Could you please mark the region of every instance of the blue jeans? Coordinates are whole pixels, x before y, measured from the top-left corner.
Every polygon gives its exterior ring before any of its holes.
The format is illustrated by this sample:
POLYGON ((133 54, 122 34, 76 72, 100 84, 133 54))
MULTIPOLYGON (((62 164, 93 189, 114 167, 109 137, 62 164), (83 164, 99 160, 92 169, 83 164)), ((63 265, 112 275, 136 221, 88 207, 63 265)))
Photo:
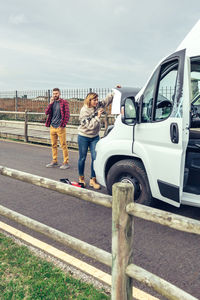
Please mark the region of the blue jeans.
POLYGON ((84 136, 78 135, 79 157, 78 164, 79 177, 80 176, 84 176, 85 161, 87 156, 88 148, 90 149, 91 155, 91 178, 94 177, 96 177, 93 165, 94 161, 96 157, 96 153, 95 149, 96 145, 99 140, 99 136, 97 136, 93 138, 86 137, 84 136))

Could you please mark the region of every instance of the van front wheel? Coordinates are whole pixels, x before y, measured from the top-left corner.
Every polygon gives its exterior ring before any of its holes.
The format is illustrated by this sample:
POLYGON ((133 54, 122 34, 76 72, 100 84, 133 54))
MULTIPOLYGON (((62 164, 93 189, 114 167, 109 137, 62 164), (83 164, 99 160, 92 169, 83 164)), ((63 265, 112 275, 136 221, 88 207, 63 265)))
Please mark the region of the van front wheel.
POLYGON ((147 205, 151 205, 153 200, 152 198, 148 180, 147 175, 144 168, 142 163, 140 161, 134 160, 130 160, 126 159, 128 160, 123 160, 119 161, 112 166, 109 171, 107 177, 107 189, 110 195, 112 194, 112 185, 117 182, 123 182, 132 184, 134 187, 134 201, 141 204, 147 205))

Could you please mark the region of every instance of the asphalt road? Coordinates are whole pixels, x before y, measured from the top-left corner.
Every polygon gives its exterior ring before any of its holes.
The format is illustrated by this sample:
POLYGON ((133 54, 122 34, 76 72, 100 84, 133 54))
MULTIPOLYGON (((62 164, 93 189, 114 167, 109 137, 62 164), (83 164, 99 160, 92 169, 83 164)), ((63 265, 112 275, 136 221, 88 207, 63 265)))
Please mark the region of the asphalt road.
MULTIPOLYGON (((20 213, 96 246, 111 253, 111 209, 103 207, 65 195, 0 175, 0 204, 20 213)), ((134 263, 157 275, 181 288, 196 297, 200 299, 200 236, 177 231, 154 223, 135 218, 134 259, 134 263)), ((75 151, 70 151, 70 169, 66 170, 61 170, 58 168, 51 169, 44 166, 51 161, 51 148, 47 146, 41 146, 0 140, 0 165, 41 176, 57 180, 61 178, 67 178, 77 181, 77 169, 78 153, 75 151)), ((3 217, 0 216, 0 220, 52 245, 92 264, 105 271, 110 272, 108 268, 96 263, 91 259, 87 259, 71 250, 47 238, 3 217)), ((200 220, 200 209, 187 206, 183 206, 178 209, 166 204, 158 203, 155 207, 165 210, 199 220, 200 220)), ((90 156, 88 156, 86 164, 86 175, 87 181, 89 181, 90 161, 90 156)), ((62 152, 59 150, 59 159, 62 163, 62 152)), ((106 193, 105 188, 100 191, 106 193)), ((137 283, 136 286, 141 287, 137 283)))

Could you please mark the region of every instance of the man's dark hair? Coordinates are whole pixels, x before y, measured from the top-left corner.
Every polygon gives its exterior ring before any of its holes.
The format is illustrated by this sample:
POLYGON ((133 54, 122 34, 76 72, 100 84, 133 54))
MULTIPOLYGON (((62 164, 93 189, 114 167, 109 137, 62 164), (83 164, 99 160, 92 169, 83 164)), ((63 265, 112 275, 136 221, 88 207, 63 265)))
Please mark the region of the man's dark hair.
POLYGON ((57 91, 60 92, 60 89, 58 88, 53 88, 53 91, 57 91))

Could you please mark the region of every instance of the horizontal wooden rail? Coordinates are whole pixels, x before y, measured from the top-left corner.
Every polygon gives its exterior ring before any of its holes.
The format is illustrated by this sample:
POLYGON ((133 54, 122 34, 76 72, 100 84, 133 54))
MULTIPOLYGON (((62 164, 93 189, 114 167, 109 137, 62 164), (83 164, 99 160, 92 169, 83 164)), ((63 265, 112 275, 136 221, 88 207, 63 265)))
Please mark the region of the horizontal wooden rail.
POLYGON ((187 217, 181 216, 150 207, 134 203, 131 203, 127 205, 126 209, 127 213, 143 219, 167 226, 174 229, 190 233, 199 234, 200 234, 200 221, 192 219, 187 217))
MULTIPOLYGON (((0 111, 0 114, 16 114, 21 115, 19 114, 24 114, 27 112, 22 111, 24 112, 14 111, 0 111)), ((41 112, 32 112, 28 111, 27 114, 30 115, 45 115, 45 113, 43 112, 39 113, 41 112)), ((79 117, 80 114, 74 114, 70 113, 70 116, 73 117, 79 117)), ((107 115, 107 118, 108 117, 111 118, 113 118, 114 120, 115 116, 111 115, 107 115)), ((105 118, 106 117, 106 115, 103 115, 102 114, 102 118, 105 118)))
POLYGON ((11 111, 0 111, 1 114, 19 114, 17 115, 21 114, 25 114, 25 112, 11 111))
POLYGON ((98 261, 108 266, 111 266, 111 261, 112 259, 111 254, 103 250, 89 244, 73 237, 53 228, 32 219, 16 212, 9 209, 5 207, 0 205, 0 214, 6 217, 35 231, 40 233, 73 249, 98 261))
POLYGON ((112 197, 107 195, 100 194, 100 193, 77 187, 57 181, 35 175, 29 173, 23 172, 13 169, 8 168, 6 167, 0 166, 0 174, 7 176, 26 182, 39 186, 62 193, 70 195, 78 198, 84 200, 101 205, 107 207, 111 207, 112 205, 112 197))
MULTIPOLYGON (((15 111, 0 111, 0 114, 15 114, 22 115, 20 114, 24 115, 26 113, 29 115, 45 115, 45 114, 44 112, 38 113, 40 112, 34 112, 26 111, 28 112, 21 111, 23 112, 15 111)), ((70 116, 74 117, 78 117, 80 115, 78 114, 70 114, 70 116)))
POLYGON ((197 298, 187 293, 175 286, 157 276, 156 275, 149 272, 144 269, 133 264, 130 264, 126 269, 126 273, 129 277, 133 278, 142 283, 145 284, 156 291, 161 295, 166 297, 167 299, 176 300, 198 300, 197 298))
MULTIPOLYGON (((23 115, 24 117, 24 141, 27 143, 29 140, 29 125, 38 124, 37 122, 29 122, 29 115, 38 116, 44 116, 45 118, 45 114, 44 112, 38 113, 40 112, 31 112, 26 110, 22 112, 16 111, 0 111, 0 114, 10 115, 9 114, 15 115, 15 119, 16 117, 16 115, 23 115)), ((116 116, 104 114, 106 115, 102 115, 102 119, 104 119, 104 124, 105 124, 104 128, 101 128, 101 134, 107 129, 108 125, 108 118, 114 120, 116 116)), ((79 117, 79 114, 72 114, 72 113, 70 114, 71 120, 76 119, 79 117)), ((72 145, 77 144, 77 140, 75 143, 74 139, 74 135, 72 138, 72 145)), ((78 128, 78 124, 74 127, 78 128)), ((31 138, 33 142, 33 137, 31 137, 31 138)), ((71 125, 68 125, 68 129, 70 126, 71 125)), ((36 141, 38 141, 37 138, 36 136, 36 141)), ((20 121, 16 121, 14 122, 18 122, 20 121)), ((71 142, 70 140, 69 142, 71 142)), ((73 124, 73 121, 72 122, 73 124)), ((44 140, 43 141, 44 143, 44 140)), ((76 146, 77 148, 77 145, 76 146)))

